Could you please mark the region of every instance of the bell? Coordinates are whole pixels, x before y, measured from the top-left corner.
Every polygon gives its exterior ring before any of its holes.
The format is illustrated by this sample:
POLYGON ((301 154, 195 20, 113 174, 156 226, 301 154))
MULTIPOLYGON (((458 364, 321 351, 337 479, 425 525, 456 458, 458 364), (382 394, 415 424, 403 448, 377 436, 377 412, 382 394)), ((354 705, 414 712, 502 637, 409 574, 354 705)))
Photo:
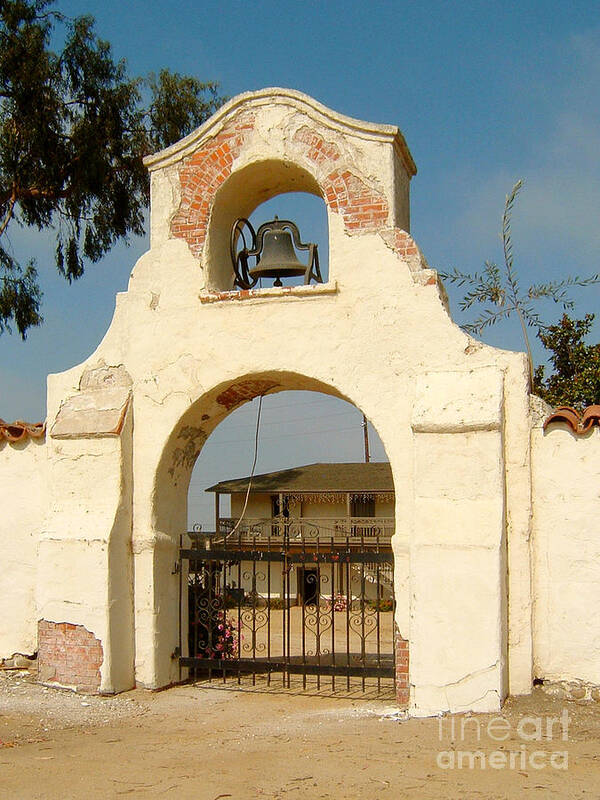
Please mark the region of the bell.
POLYGON ((258 232, 259 246, 262 233, 262 248, 259 262, 249 271, 251 277, 255 279, 264 278, 275 278, 274 286, 282 286, 281 278, 286 278, 305 275, 308 266, 301 263, 297 257, 293 244, 292 235, 289 230, 286 230, 276 217, 274 221, 261 226, 258 232))

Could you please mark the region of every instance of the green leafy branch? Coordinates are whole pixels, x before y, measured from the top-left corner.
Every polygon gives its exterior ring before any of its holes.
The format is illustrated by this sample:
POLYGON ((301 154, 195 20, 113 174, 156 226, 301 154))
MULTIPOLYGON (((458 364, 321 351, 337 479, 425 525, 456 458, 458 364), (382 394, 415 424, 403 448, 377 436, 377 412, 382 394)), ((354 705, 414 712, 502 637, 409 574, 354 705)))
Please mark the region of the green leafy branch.
POLYGON ((0 334, 11 331, 12 323, 24 339, 29 328, 41 324, 40 304, 42 295, 33 263, 21 265, 13 255, 8 234, 16 227, 53 230, 56 235, 55 262, 59 273, 70 283, 83 275, 87 263, 96 263, 118 242, 143 233, 150 181, 142 157, 175 142, 206 120, 222 103, 217 84, 163 70, 146 78, 129 76, 125 62, 114 59, 110 44, 97 36, 91 16, 69 18, 52 8, 54 0, 0 0, 0 334), (53 42, 64 40, 60 52, 52 50, 53 42))
POLYGON ((482 271, 469 273, 454 269, 448 272, 439 272, 442 278, 467 290, 459 305, 460 311, 467 311, 476 306, 484 306, 476 320, 461 326, 470 334, 479 335, 487 328, 515 314, 519 320, 529 361, 530 376, 533 376, 533 362, 529 336, 527 330, 528 326, 541 332, 545 327, 536 308, 536 300, 549 299, 561 306, 565 311, 574 309, 574 302, 569 293, 570 288, 600 283, 600 273, 587 277, 569 276, 562 280, 533 284, 525 290, 521 289, 514 261, 511 225, 512 212, 518 195, 524 183, 519 179, 506 198, 502 220, 502 237, 504 261, 502 270, 495 262, 486 261, 482 271))

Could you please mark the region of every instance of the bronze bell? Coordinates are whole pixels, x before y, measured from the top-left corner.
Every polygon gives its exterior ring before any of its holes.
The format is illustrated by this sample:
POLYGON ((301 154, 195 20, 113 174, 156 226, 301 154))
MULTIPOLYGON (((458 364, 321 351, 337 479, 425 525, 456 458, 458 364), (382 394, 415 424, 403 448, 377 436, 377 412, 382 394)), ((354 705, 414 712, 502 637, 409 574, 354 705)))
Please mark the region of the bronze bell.
POLYGON ((293 244, 292 233, 286 229, 289 223, 281 223, 276 216, 273 221, 260 226, 257 232, 257 246, 260 252, 260 257, 257 264, 248 272, 253 279, 268 278, 275 278, 274 286, 282 286, 281 278, 286 278, 305 275, 308 267, 297 258, 293 244))
POLYGON ((253 288, 260 278, 275 278, 274 286, 282 286, 281 278, 304 276, 304 284, 308 285, 312 279, 322 284, 317 243, 302 243, 298 228, 295 223, 289 220, 279 220, 277 216, 271 221, 262 224, 256 232, 248 219, 240 217, 233 224, 230 235, 230 254, 235 276, 234 285, 246 290, 253 288), (304 264, 297 258, 295 250, 303 250, 308 252, 308 263, 304 264), (249 258, 256 258, 255 267, 249 268, 249 258), (249 233, 251 241, 250 247, 246 237, 249 233))

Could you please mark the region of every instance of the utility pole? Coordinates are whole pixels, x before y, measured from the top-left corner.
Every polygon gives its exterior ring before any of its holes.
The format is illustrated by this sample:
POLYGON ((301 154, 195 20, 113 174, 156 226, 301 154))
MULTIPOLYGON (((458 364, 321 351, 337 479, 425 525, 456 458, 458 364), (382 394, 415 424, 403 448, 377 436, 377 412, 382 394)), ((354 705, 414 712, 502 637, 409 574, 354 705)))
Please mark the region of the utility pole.
POLYGON ((364 457, 365 463, 370 463, 369 441, 367 417, 363 414, 363 418, 362 423, 364 439, 364 457))

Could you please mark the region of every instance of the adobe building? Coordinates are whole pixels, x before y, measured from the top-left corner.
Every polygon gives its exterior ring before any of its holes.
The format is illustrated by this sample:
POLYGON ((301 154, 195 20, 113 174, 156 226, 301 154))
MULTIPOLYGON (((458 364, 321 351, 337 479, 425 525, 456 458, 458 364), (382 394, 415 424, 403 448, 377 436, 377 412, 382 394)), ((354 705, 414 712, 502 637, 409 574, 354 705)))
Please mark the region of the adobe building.
POLYGON ((413 715, 498 710, 507 695, 530 693, 534 678, 600 683, 600 640, 595 612, 600 600, 600 434, 597 415, 575 426, 559 420, 542 427, 549 411, 530 395, 526 356, 489 347, 471 338, 451 320, 443 287, 410 234, 409 187, 416 168, 399 128, 350 119, 293 90, 267 89, 235 97, 189 137, 146 160, 151 174, 150 250, 134 265, 127 292, 117 294, 113 320, 98 348, 83 364, 49 377, 46 434, 23 425, 1 426, 0 483, 4 500, 0 526, 0 658, 38 652, 41 681, 84 691, 120 692, 136 685, 154 690, 179 680, 178 635, 187 610, 179 595, 179 541, 186 528, 187 491, 192 468, 208 436, 227 415, 252 398, 291 389, 323 392, 352 402, 374 425, 389 457, 395 492, 393 551, 398 699, 413 715), (230 253, 231 226, 265 200, 292 190, 320 196, 326 208, 329 230, 328 281, 254 289, 236 286, 230 253), (269 333, 286 330, 286 347, 269 333))

